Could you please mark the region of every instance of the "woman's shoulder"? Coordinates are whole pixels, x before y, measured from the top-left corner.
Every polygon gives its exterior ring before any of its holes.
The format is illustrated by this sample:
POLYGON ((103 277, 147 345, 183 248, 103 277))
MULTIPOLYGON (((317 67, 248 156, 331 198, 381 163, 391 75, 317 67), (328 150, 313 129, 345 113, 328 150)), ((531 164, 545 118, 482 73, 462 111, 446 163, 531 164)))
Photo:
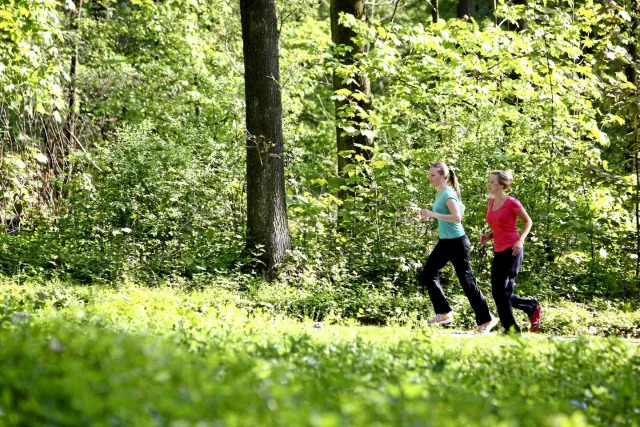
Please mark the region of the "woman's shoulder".
POLYGON ((522 206, 521 202, 516 198, 512 196, 509 196, 507 200, 507 202, 511 204, 517 210, 518 210, 523 207, 522 206))
POLYGON ((451 187, 446 187, 442 194, 447 199, 452 198, 456 198, 454 199, 458 200, 458 197, 456 191, 451 187))
POLYGON ((511 203, 521 204, 521 203, 516 197, 512 196, 508 196, 507 199, 508 202, 511 203))

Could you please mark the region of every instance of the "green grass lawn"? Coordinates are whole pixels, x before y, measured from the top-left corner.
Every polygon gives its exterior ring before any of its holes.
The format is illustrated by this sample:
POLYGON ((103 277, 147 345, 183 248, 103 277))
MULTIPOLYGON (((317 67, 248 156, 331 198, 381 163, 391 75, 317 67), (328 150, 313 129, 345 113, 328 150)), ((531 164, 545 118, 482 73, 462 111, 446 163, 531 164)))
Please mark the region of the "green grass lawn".
POLYGON ((638 345, 624 339, 587 336, 565 339, 547 334, 524 334, 520 337, 456 335, 453 329, 426 329, 411 320, 383 327, 359 326, 352 320, 315 328, 312 322, 295 320, 266 310, 241 308, 240 297, 215 288, 188 292, 168 287, 153 289, 131 286, 121 288, 23 285, 6 283, 0 288, 0 425, 133 425, 140 426, 310 425, 325 426, 360 425, 559 425, 640 425, 640 353, 638 345))

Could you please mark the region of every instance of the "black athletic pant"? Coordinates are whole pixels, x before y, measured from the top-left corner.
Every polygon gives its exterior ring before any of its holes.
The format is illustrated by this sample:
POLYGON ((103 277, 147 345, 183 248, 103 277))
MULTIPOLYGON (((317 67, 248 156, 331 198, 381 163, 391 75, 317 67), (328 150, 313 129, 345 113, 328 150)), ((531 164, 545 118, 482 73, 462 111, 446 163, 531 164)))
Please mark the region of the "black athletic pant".
POLYGON ((445 296, 439 281, 438 276, 448 262, 452 262, 459 281, 475 313, 476 323, 480 325, 492 320, 486 300, 478 286, 472 272, 469 260, 469 238, 464 235, 458 238, 450 239, 440 239, 429 256, 418 278, 419 284, 422 289, 426 287, 437 314, 443 314, 453 311, 445 296))
POLYGON ((491 275, 492 288, 492 292, 497 308, 499 317, 502 324, 507 332, 513 327, 516 332, 521 332, 517 324, 514 317, 512 308, 516 308, 524 311, 527 315, 531 315, 535 310, 539 302, 535 299, 531 299, 521 298, 514 294, 513 290, 515 283, 515 279, 521 266, 523 258, 523 249, 516 256, 512 255, 512 248, 499 252, 494 252, 491 275))

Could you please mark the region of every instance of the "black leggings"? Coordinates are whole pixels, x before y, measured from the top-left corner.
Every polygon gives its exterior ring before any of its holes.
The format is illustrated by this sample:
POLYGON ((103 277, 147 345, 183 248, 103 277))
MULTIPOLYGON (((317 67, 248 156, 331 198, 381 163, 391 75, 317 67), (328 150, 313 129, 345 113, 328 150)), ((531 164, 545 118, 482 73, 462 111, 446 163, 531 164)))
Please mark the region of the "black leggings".
POLYGON ((418 283, 422 289, 426 288, 432 301, 436 314, 443 314, 453 311, 445 296, 439 281, 438 276, 448 262, 452 262, 459 281, 474 311, 477 325, 481 325, 491 320, 491 315, 486 300, 478 286, 472 272, 469 260, 469 240, 467 235, 452 239, 440 239, 429 256, 418 278, 418 283))
POLYGON ((520 269, 523 258, 523 249, 516 256, 512 255, 512 248, 499 252, 494 252, 491 275, 492 292, 497 308, 499 317, 502 324, 507 332, 512 328, 517 332, 521 331, 515 320, 512 308, 516 308, 524 311, 527 315, 531 315, 534 311, 539 302, 535 299, 519 298, 513 291, 516 277, 520 269))

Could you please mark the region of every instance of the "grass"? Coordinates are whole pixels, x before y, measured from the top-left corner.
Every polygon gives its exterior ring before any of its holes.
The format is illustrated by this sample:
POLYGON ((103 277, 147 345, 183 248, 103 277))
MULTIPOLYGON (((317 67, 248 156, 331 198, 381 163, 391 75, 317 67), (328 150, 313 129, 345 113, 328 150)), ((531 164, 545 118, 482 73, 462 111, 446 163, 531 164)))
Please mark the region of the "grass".
POLYGON ((568 340, 545 334, 524 334, 520 337, 453 335, 449 329, 426 329, 410 318, 384 327, 360 326, 353 320, 328 319, 322 329, 243 301, 242 295, 216 287, 193 292, 169 287, 154 289, 134 286, 110 287, 76 287, 62 284, 28 285, 5 283, 0 288, 0 425, 134 425, 138 426, 297 425, 325 426, 358 425, 398 425, 507 426, 640 425, 640 354, 638 346, 623 339, 583 336, 568 340))

